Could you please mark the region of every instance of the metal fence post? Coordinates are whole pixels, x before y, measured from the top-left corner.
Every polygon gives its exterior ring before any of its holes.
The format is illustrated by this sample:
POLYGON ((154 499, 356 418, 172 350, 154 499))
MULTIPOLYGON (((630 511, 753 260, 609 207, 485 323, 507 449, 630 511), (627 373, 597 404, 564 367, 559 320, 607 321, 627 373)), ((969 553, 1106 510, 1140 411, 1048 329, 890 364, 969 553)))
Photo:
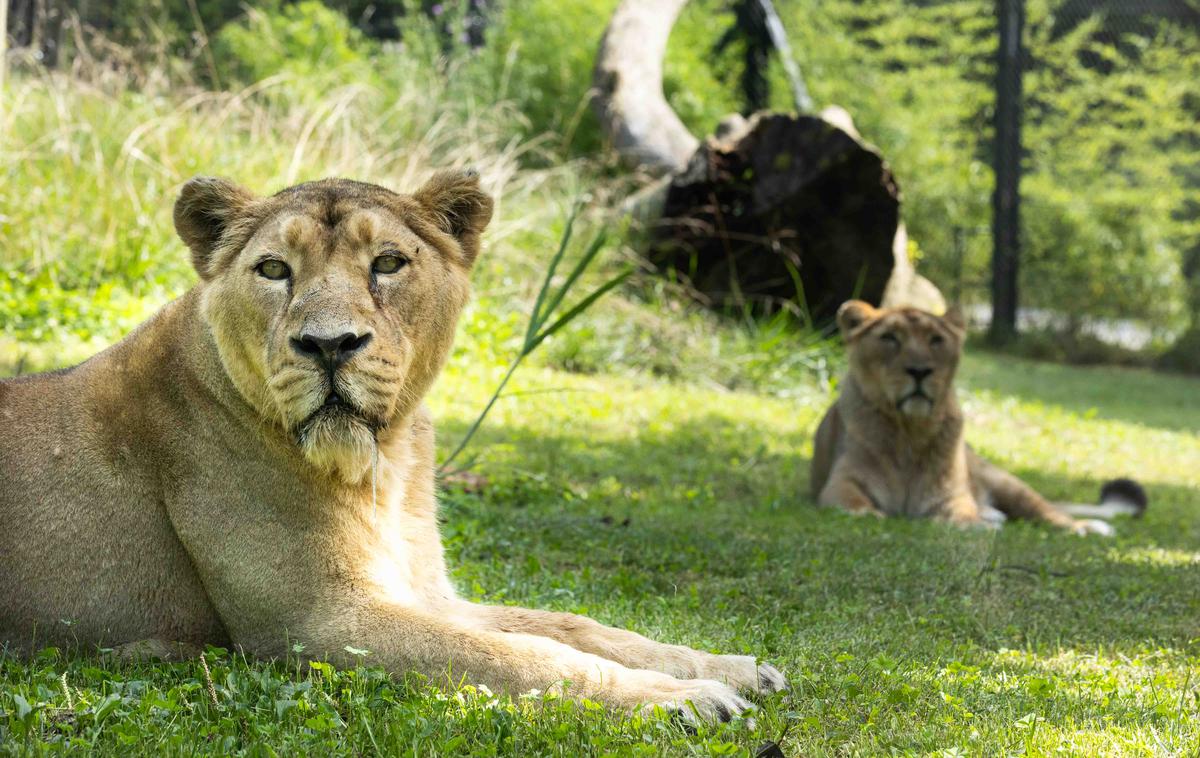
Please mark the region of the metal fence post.
POLYGON ((1018 272, 1020 245, 1019 222, 1019 185, 1021 169, 1021 111, 1024 8, 1024 0, 997 0, 999 37, 997 61, 995 131, 993 156, 995 180, 993 199, 992 319, 991 339, 1001 342, 1015 334, 1017 324, 1018 272))
POLYGON ((3 90, 5 78, 7 57, 7 26, 8 0, 0 0, 0 99, 3 99, 3 90))

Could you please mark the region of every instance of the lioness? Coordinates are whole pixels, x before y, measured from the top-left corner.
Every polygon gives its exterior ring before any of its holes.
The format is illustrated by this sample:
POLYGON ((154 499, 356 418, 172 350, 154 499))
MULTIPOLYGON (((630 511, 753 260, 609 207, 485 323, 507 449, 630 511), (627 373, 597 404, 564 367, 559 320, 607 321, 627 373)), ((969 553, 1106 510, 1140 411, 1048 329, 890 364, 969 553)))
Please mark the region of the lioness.
POLYGON ((1109 482, 1102 491, 1102 508, 1051 504, 1018 478, 982 459, 963 440, 963 417, 952 384, 962 350, 965 324, 961 311, 953 307, 943 318, 914 308, 877 308, 856 299, 841 305, 836 319, 847 348, 850 369, 841 386, 841 395, 818 426, 811 466, 812 496, 819 504, 838 507, 858 515, 930 517, 962 525, 993 525, 1009 517, 1040 520, 1078 534, 1113 534, 1113 527, 1102 520, 1075 520, 1068 511, 1093 514, 1138 513, 1146 506, 1140 485, 1125 479, 1109 482))
POLYGON ((436 517, 433 425, 421 401, 447 357, 493 203, 472 173, 440 173, 411 196, 340 178, 302 184, 262 199, 223 179, 195 178, 184 185, 174 208, 176 230, 189 249, 200 282, 119 343, 73 369, 0 382, 0 642, 19 649, 51 641, 111 645, 146 639, 235 645, 260 656, 282 656, 296 640, 311 654, 352 664, 346 645, 369 649, 371 661, 397 674, 413 670, 445 684, 450 676, 511 692, 557 688, 626 710, 650 703, 711 719, 728 719, 751 706, 738 693, 776 692, 787 685, 779 671, 748 656, 717 655, 653 641, 576 615, 470 603, 458 598, 446 571, 436 517))

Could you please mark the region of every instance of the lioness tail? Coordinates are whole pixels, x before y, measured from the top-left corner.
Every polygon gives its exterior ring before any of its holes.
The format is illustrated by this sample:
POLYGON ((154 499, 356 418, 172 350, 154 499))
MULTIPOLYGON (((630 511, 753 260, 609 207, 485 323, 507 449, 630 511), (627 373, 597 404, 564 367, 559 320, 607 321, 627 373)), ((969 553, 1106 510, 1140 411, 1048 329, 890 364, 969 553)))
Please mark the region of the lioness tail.
POLYGON ((1120 515, 1129 515, 1136 518, 1143 515, 1148 505, 1148 496, 1143 486, 1134 480, 1126 478, 1119 478, 1105 483, 1101 489, 1099 505, 1079 504, 1060 504, 1060 508, 1073 516, 1108 519, 1120 515))

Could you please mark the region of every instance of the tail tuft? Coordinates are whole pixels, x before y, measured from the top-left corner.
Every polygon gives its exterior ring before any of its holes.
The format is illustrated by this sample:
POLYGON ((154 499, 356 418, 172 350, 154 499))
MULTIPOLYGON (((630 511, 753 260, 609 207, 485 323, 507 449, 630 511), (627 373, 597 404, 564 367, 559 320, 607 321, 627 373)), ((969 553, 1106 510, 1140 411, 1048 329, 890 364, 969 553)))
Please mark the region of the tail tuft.
POLYGON ((1100 498, 1100 505, 1108 505, 1125 506, 1133 517, 1141 517, 1144 513, 1148 506, 1148 497, 1145 489, 1140 483, 1128 478, 1118 478, 1105 483, 1101 489, 1100 498))

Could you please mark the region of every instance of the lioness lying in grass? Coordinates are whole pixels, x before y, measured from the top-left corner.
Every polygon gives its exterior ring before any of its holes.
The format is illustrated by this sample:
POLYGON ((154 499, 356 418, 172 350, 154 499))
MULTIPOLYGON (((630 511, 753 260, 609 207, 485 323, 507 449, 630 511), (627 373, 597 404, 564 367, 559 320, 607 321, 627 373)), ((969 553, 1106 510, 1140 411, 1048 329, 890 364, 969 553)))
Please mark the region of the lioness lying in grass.
POLYGON ((443 173, 410 196, 343 179, 306 183, 262 199, 223 179, 199 178, 186 183, 175 206, 175 226, 190 251, 201 282, 118 344, 71 370, 0 382, 0 645, 23 648, 48 642, 114 645, 146 639, 236 645, 261 656, 284 656, 289 640, 303 642, 309 654, 353 664, 347 645, 370 650, 370 661, 398 674, 412 670, 446 683, 448 674, 511 692, 557 688, 625 710, 652 703, 709 719, 729 719, 750 706, 738 693, 773 692, 786 686, 781 673, 749 656, 716 655, 654 641, 571 614, 474 604, 458 598, 447 574, 435 511, 433 426, 421 402, 447 357, 492 205, 473 174, 443 173))
POLYGON ((822 420, 815 440, 811 471, 812 497, 822 505, 835 506, 859 515, 930 517, 962 525, 994 525, 1009 517, 1035 519, 1078 534, 1113 535, 1113 527, 1101 519, 1076 520, 1072 515, 1140 514, 1147 504, 1142 487, 1129 480, 1114 480, 1103 487, 1100 506, 1051 504, 1020 479, 980 458, 964 441, 963 420, 953 385, 966 327, 960 311, 955 308, 942 317, 912 308, 877 309, 862 301, 849 301, 839 309, 837 320, 848 351, 849 371, 841 386, 841 395, 822 420))

